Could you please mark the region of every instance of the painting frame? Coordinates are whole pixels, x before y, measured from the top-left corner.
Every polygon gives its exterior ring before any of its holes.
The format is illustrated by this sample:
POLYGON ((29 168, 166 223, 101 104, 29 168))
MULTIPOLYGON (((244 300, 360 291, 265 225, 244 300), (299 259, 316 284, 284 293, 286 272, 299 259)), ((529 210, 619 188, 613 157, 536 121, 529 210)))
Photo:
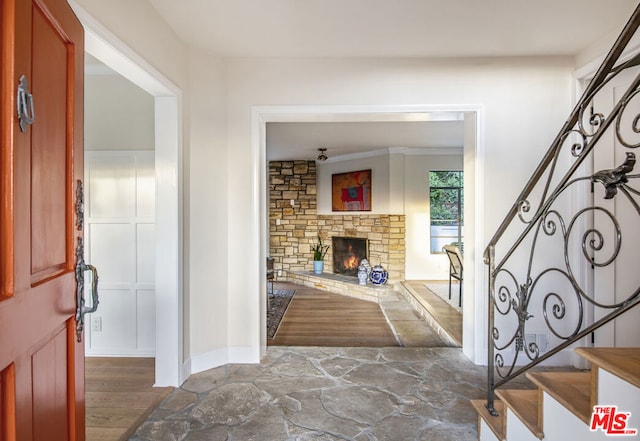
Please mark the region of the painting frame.
POLYGON ((332 212, 342 212, 346 211, 355 212, 364 211, 366 212, 371 211, 372 189, 371 185, 372 179, 372 169, 367 169, 342 173, 332 174, 331 192, 332 208, 332 212))

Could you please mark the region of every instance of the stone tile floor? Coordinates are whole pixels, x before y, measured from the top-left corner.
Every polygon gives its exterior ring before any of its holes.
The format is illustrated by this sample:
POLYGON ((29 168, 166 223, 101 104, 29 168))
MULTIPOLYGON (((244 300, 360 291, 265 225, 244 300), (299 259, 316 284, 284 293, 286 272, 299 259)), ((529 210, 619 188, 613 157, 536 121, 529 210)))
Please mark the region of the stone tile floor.
POLYGON ((398 441, 405 440, 463 441, 477 440, 477 418, 468 400, 483 397, 486 369, 472 364, 458 348, 412 348, 408 347, 370 348, 269 347, 267 355, 260 365, 228 365, 193 375, 181 387, 174 390, 138 429, 131 441, 182 441, 227 440, 231 441, 308 440, 398 441))

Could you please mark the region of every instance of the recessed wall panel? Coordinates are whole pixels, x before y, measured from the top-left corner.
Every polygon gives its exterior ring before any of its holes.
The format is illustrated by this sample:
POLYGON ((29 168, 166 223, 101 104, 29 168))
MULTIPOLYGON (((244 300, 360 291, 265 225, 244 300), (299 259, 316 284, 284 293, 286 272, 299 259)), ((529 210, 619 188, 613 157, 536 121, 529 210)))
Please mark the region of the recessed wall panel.
POLYGON ((90 215, 87 219, 87 261, 98 267, 100 300, 98 310, 87 323, 87 354, 99 356, 149 356, 155 354, 155 177, 153 152, 127 151, 91 151, 85 153, 87 192, 90 215))
POLYGON ((137 282, 144 284, 154 284, 155 278, 155 224, 137 224, 137 231, 136 239, 137 243, 137 282))
POLYGON ((91 326, 91 349, 110 353, 115 350, 115 353, 132 353, 136 347, 137 336, 136 315, 136 292, 129 290, 115 290, 109 289, 101 291, 100 307, 97 312, 93 314, 87 326, 91 326), (96 331, 95 322, 98 318, 100 322, 100 329, 96 331))
POLYGON ((135 245, 135 241, 131 224, 90 224, 90 253, 89 260, 99 271, 100 280, 110 284, 116 284, 129 283, 133 281, 135 274, 134 257, 133 252, 135 245))
POLYGON ((87 214, 90 218, 105 219, 120 219, 129 218, 134 215, 135 191, 135 177, 133 167, 133 159, 129 154, 100 155, 98 161, 87 161, 88 191, 88 210, 87 214))
POLYGON ((155 290, 137 290, 137 331, 138 336, 137 341, 137 347, 140 352, 155 353, 155 290))
POLYGON ((155 214, 155 173, 153 152, 137 152, 135 156, 136 166, 136 216, 139 218, 154 218, 155 214))

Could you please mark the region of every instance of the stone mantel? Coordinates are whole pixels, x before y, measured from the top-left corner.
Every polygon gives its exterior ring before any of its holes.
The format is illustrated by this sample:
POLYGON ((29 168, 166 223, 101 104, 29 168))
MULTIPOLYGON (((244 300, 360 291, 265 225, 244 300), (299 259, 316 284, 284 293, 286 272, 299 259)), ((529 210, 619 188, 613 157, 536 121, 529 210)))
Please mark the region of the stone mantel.
POLYGON ((381 297, 397 289, 394 283, 389 283, 382 285, 375 285, 371 283, 364 285, 359 285, 357 278, 353 277, 334 274, 324 272, 318 275, 313 273, 313 271, 289 271, 284 274, 287 281, 306 286, 363 300, 379 303, 381 297))

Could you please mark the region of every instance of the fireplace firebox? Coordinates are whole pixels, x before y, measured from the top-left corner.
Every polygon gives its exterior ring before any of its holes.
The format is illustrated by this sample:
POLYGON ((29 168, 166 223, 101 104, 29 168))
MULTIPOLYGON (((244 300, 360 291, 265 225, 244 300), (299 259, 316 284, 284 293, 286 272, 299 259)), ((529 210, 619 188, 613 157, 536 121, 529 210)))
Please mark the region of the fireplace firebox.
POLYGON ((362 259, 368 258, 368 239, 364 238, 344 237, 332 237, 333 264, 333 273, 357 277, 358 268, 362 259))

